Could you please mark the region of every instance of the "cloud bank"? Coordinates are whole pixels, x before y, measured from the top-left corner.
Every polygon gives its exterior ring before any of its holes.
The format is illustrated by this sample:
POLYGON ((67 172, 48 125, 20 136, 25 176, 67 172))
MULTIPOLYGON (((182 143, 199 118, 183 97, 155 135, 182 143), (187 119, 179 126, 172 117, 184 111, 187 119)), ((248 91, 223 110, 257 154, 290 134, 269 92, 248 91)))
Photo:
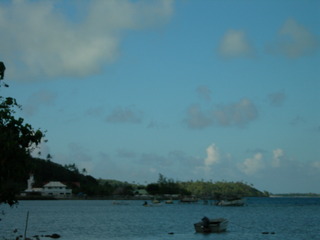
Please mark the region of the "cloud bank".
POLYGON ((172 14, 172 1, 168 0, 150 1, 130 1, 126 0, 108 1, 93 0, 85 3, 78 1, 70 1, 70 10, 66 12, 59 11, 59 5, 62 1, 54 1, 44 0, 38 1, 24 0, 26 1, 18 0, 0 4, 0 47, 1 59, 6 62, 8 75, 12 79, 32 80, 37 79, 47 79, 61 77, 82 77, 98 73, 105 63, 114 62, 119 55, 119 47, 123 33, 127 30, 137 30, 166 23, 172 14), (81 18, 77 17, 81 12, 81 18))
POLYGON ((213 107, 207 110, 202 110, 201 105, 191 105, 187 110, 187 114, 185 122, 189 128, 194 129, 201 129, 215 125, 227 127, 232 126, 243 127, 255 120, 258 116, 258 110, 254 103, 250 100, 245 98, 237 102, 225 105, 221 105, 213 107))

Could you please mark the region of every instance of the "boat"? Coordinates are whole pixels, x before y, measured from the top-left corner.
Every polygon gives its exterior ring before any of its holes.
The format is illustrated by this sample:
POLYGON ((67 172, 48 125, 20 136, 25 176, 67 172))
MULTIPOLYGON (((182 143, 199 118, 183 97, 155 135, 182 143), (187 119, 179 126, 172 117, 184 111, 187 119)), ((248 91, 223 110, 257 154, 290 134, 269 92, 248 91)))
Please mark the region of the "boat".
POLYGON ((215 204, 218 206, 244 206, 246 201, 244 200, 246 199, 241 198, 238 198, 234 199, 228 199, 220 200, 215 204))
POLYGON ((160 201, 157 199, 155 199, 151 202, 154 204, 160 204, 160 201))
POLYGON ((201 221, 194 224, 195 231, 198 233, 216 233, 225 232, 227 228, 228 222, 228 220, 224 218, 208 219, 210 218, 204 217, 201 221))
POLYGON ((165 203, 166 204, 173 204, 173 200, 171 198, 170 200, 166 200, 165 203))
POLYGON ((179 200, 181 201, 179 202, 184 203, 193 203, 198 202, 198 199, 194 197, 185 197, 179 200))
POLYGON ((153 201, 150 205, 146 200, 143 204, 144 207, 153 207, 162 206, 161 202, 157 203, 153 203, 153 201))

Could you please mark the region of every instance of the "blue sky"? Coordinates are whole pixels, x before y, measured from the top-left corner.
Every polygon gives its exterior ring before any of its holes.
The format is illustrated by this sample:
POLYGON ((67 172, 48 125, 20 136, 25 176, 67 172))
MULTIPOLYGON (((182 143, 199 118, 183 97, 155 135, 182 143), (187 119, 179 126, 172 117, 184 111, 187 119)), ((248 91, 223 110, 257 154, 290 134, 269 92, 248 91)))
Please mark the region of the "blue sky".
POLYGON ((24 108, 20 115, 35 128, 46 130, 48 142, 42 144, 40 150, 44 159, 50 152, 55 163, 66 164, 74 163, 81 169, 85 167, 89 174, 97 178, 113 179, 144 184, 157 181, 159 173, 175 180, 241 181, 252 184, 257 188, 275 193, 298 192, 311 192, 320 193, 320 114, 318 105, 320 101, 320 37, 320 2, 315 0, 259 1, 247 0, 231 1, 208 0, 102 1, 74 1, 18 0, 0 2, 0 58, 6 65, 5 81, 11 87, 0 89, 2 96, 14 96, 24 108))

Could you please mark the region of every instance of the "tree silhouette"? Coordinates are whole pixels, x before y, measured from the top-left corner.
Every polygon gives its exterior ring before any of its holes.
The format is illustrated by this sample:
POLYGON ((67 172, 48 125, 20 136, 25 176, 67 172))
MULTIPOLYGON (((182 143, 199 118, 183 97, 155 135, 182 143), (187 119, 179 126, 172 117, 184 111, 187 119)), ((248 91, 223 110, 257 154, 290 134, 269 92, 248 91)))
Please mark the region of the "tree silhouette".
POLYGON ((8 204, 11 206, 17 202, 16 196, 21 190, 18 185, 27 179, 28 174, 27 169, 28 162, 31 158, 30 153, 41 141, 44 135, 40 130, 34 130, 30 124, 24 123, 24 118, 15 118, 15 109, 21 109, 21 106, 17 103, 15 99, 10 97, 4 98, 0 95, 0 204, 3 203, 8 204))
POLYGON ((3 62, 1 60, 0 63, 0 79, 1 81, 4 77, 4 73, 6 69, 6 68, 3 62))

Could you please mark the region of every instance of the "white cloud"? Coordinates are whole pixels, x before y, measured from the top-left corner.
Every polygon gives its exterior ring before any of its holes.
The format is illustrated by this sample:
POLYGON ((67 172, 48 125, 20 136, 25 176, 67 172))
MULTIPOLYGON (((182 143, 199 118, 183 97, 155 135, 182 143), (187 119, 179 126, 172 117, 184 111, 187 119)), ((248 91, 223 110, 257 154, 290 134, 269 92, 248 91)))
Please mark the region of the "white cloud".
POLYGON ((207 156, 204 161, 204 164, 206 168, 210 168, 213 165, 219 162, 220 156, 218 149, 215 145, 216 144, 211 144, 206 150, 207 156))
POLYGON ((273 159, 272 163, 271 163, 273 167, 280 167, 281 163, 281 159, 284 155, 284 154, 283 150, 279 148, 280 149, 277 149, 273 150, 273 159))
POLYGON ((7 77, 26 80, 51 78, 64 76, 79 77, 97 73, 102 69, 103 64, 115 61, 119 55, 119 46, 123 31, 130 30, 137 30, 148 27, 156 26, 169 20, 172 13, 172 1, 168 0, 156 1, 131 1, 127 0, 117 1, 108 1, 92 0, 85 4, 79 1, 72 1, 67 4, 73 6, 73 10, 66 10, 63 1, 36 0, 38 1, 27 0, 23 1, 19 0, 0 5, 0 51, 7 67, 7 77), (65 16, 64 14, 59 7, 65 11, 65 16), (72 15, 69 11, 75 11, 72 15), (77 18, 77 14, 82 16, 77 18))
POLYGON ((262 159, 263 159, 263 157, 262 153, 257 153, 251 158, 249 158, 245 159, 245 161, 239 165, 240 170, 245 173, 245 174, 250 175, 254 174, 265 167, 265 165, 262 159))
POLYGON ((244 31, 236 30, 229 30, 223 37, 219 46, 218 50, 220 55, 225 58, 249 57, 253 57, 255 55, 255 51, 253 47, 250 43, 244 31))
POLYGON ((207 177, 211 175, 212 173, 212 168, 215 164, 217 166, 219 162, 220 164, 221 155, 219 151, 219 150, 215 144, 212 144, 206 148, 206 157, 201 161, 203 162, 199 162, 199 165, 196 165, 194 171, 196 175, 201 175, 204 173, 207 177))
POLYGON ((287 19, 281 29, 279 30, 277 42, 270 48, 273 53, 279 53, 289 58, 296 58, 314 53, 319 47, 319 41, 318 37, 311 32, 304 26, 300 24, 293 19, 287 19))

